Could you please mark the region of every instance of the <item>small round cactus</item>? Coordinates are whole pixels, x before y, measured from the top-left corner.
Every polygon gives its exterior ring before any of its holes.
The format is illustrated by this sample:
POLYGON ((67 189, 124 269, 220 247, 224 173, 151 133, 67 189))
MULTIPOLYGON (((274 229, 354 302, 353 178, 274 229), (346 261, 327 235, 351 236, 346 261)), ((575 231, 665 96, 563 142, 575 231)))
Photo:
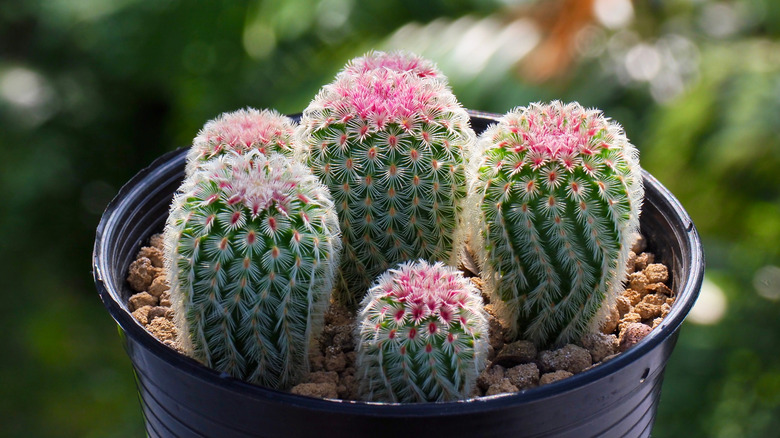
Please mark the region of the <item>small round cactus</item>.
POLYGON ((488 337, 487 318, 480 293, 473 284, 458 271, 439 262, 431 264, 421 260, 416 262, 407 262, 385 273, 378 278, 364 299, 358 317, 356 375, 362 397, 369 401, 403 402, 448 401, 466 398, 473 388, 477 377, 484 367, 489 342, 488 337))
POLYGON ((615 300, 625 276, 625 265, 635 232, 638 228, 643 189, 637 150, 630 144, 620 126, 606 118, 597 110, 587 110, 576 103, 565 104, 557 101, 548 104, 534 104, 512 110, 481 136, 472 162, 475 166, 471 202, 476 224, 473 248, 479 251, 487 288, 495 295, 499 313, 512 335, 530 340, 542 347, 576 341, 589 329, 595 329, 611 303, 615 300))
MULTIPOLYGON (((303 113, 299 133, 307 162, 315 173, 331 190, 340 220, 344 245, 339 284, 335 292, 337 301, 350 307, 356 306, 375 277, 399 262, 418 258, 455 264, 459 255, 459 245, 465 236, 461 224, 462 203, 467 193, 465 155, 475 138, 467 115, 443 80, 434 80, 406 70, 399 71, 389 68, 362 68, 357 66, 380 65, 385 61, 372 60, 368 58, 355 60, 330 84, 325 86, 303 113)), ((391 65, 404 65, 395 54, 391 65)), ((420 65, 422 61, 416 60, 408 65, 420 65)))
POLYGON ((186 175, 191 175, 197 167, 208 161, 220 156, 230 151, 234 151, 240 154, 255 150, 265 154, 277 152, 289 157, 294 155, 294 140, 295 130, 297 126, 293 120, 280 114, 274 110, 247 108, 222 114, 216 118, 207 122, 195 138, 187 156, 186 175))
POLYGON ((267 156, 256 150, 242 155, 229 152, 201 166, 184 183, 174 198, 165 231, 165 260, 181 343, 190 355, 210 367, 241 379, 273 388, 291 387, 308 371, 308 346, 321 328, 339 259, 340 242, 336 213, 327 190, 305 166, 276 153, 267 156))

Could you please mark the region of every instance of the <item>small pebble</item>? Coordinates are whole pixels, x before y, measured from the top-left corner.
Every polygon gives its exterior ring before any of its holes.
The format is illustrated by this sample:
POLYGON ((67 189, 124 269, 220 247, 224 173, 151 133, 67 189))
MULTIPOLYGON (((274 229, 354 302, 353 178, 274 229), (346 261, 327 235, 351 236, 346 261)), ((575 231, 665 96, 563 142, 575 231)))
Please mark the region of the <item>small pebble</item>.
POLYGON ((147 306, 156 306, 158 303, 158 299, 146 292, 141 292, 131 296, 128 301, 128 305, 131 311, 131 312, 142 307, 147 306))
POLYGON ((332 371, 317 371, 315 372, 310 372, 308 376, 307 381, 311 383, 330 383, 337 384, 339 380, 339 377, 337 373, 332 371))
POLYGON ((618 349, 620 352, 624 352, 639 342, 652 331, 651 327, 645 324, 639 323, 631 323, 626 326, 625 329, 621 332, 619 345, 618 349))
POLYGON ((618 328, 619 332, 622 334, 625 330, 628 325, 635 323, 641 323, 642 319, 641 316, 634 312, 629 312, 621 319, 618 328))
POLYGON ((175 341, 177 334, 177 329, 173 322, 163 317, 157 317, 152 319, 146 327, 149 332, 157 338, 163 341, 169 340, 171 341, 175 341))
POLYGON ((478 387, 484 391, 486 391, 490 386, 499 382, 505 378, 505 369, 500 365, 494 365, 486 369, 479 375, 476 382, 478 387))
POLYGON ((641 271, 645 269, 650 264, 654 263, 654 255, 651 253, 642 253, 637 256, 635 263, 635 268, 637 271, 641 271))
POLYGON ((150 305, 146 305, 139 308, 132 312, 132 316, 138 320, 141 325, 146 326, 148 323, 148 319, 149 311, 154 307, 150 305))
POLYGON ((171 307, 172 305, 171 300, 170 291, 164 291, 166 292, 162 292, 159 298, 159 305, 162 306, 167 307, 171 307))
POLYGON ((542 371, 547 372, 562 370, 575 374, 580 372, 592 364, 592 359, 590 353, 584 348, 572 344, 568 344, 559 349, 551 351, 544 351, 539 354, 539 364, 542 371))
POLYGON ((359 398, 359 390, 358 383, 354 375, 346 375, 340 380, 340 384, 338 386, 338 397, 342 399, 354 400, 359 398))
POLYGON ((164 265, 164 259, 162 250, 153 246, 148 247, 142 247, 138 255, 140 257, 145 257, 149 259, 155 268, 162 268, 164 265))
POLYGON ((629 288, 629 289, 624 290, 621 296, 625 298, 629 305, 629 307, 633 307, 640 302, 643 296, 642 294, 634 290, 629 288))
POLYGON ((654 293, 658 295, 662 294, 668 297, 672 297, 673 293, 669 287, 662 283, 651 283, 646 286, 646 288, 650 293, 654 293))
POLYGON ((158 275, 160 268, 155 268, 147 257, 141 257, 130 264, 129 273, 127 280, 131 287, 138 292, 147 291, 152 282, 153 279, 158 275))
POLYGON ((162 233, 159 233, 152 236, 151 235, 150 241, 150 245, 148 246, 154 247, 161 250, 164 250, 164 237, 162 233))
POLYGON ((333 399, 338 398, 338 393, 336 384, 328 382, 330 383, 302 383, 293 387, 290 392, 294 394, 320 398, 331 398, 333 399))
POLYGON ((570 372, 562 370, 557 371, 543 374, 540 378, 539 383, 540 386, 555 382, 572 376, 574 375, 570 372))
POLYGON ((616 303, 616 308, 618 311, 619 317, 621 318, 627 313, 631 311, 632 306, 630 299, 624 295, 622 295, 617 298, 616 303))
POLYGON ((498 364, 508 368, 515 365, 527 363, 533 361, 537 355, 537 350, 532 342, 524 340, 519 340, 505 345, 497 354, 493 362, 494 364, 498 364))
POLYGON ((648 282, 647 278, 643 272, 635 272, 629 275, 630 288, 640 293, 644 292, 648 282))
POLYGON ((519 389, 513 385, 511 383, 508 378, 503 378, 498 382, 491 385, 486 391, 485 395, 488 396, 506 393, 513 393, 518 391, 519 389))
POLYGON ((152 281, 147 291, 152 295, 156 297, 160 297, 163 293, 169 291, 169 286, 167 280, 164 275, 157 275, 152 281))
POLYGON ((540 377, 540 373, 538 367, 535 363, 524 364, 518 365, 506 370, 506 377, 513 386, 520 390, 532 388, 538 386, 540 377))
POLYGON ((343 371, 346 367, 346 359, 345 355, 341 350, 334 346, 329 346, 326 351, 325 358, 324 366, 327 371, 334 371, 338 372, 343 371))
POLYGON ((602 321, 600 325, 600 329, 602 333, 607 334, 613 333, 616 329, 618 325, 620 318, 620 314, 616 306, 611 306, 606 318, 602 321))
POLYGON ((151 308, 148 313, 148 320, 152 320, 157 317, 161 317, 166 319, 173 320, 173 310, 169 307, 157 306, 151 308))
POLYGON ((668 274, 667 267, 662 264, 653 263, 648 265, 643 271, 646 276, 649 283, 665 283, 668 279, 668 274))
POLYGON ((614 334, 591 333, 584 336, 582 340, 582 345, 590 352, 593 363, 600 362, 603 358, 615 353, 617 342, 617 338, 614 334))

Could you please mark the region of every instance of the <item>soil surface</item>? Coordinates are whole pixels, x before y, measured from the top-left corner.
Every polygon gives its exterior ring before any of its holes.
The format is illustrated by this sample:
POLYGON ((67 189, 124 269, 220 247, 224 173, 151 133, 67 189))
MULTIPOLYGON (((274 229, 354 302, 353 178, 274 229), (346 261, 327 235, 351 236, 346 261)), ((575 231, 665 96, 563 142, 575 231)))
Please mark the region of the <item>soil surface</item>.
MULTIPOLYGON (((490 332, 490 343, 487 366, 477 379, 477 384, 471 395, 475 397, 521 391, 567 378, 610 360, 639 342, 668 315, 675 300, 675 294, 668 286, 670 277, 668 268, 663 264, 655 262, 653 253, 647 252, 645 238, 640 235, 630 254, 627 268, 628 276, 625 289, 618 298, 600 332, 587 335, 576 344, 569 344, 557 349, 538 351, 531 342, 521 340, 512 342, 506 338, 506 331, 495 316, 488 296, 483 294, 489 316, 490 332)), ((324 329, 310 355, 310 372, 304 382, 292 388, 292 393, 315 397, 350 400, 359 400, 354 366, 355 358, 353 336, 355 325, 354 313, 334 304, 326 312, 324 329)), ((153 235, 148 246, 141 248, 135 261, 130 265, 127 281, 136 293, 128 299, 128 308, 136 319, 155 337, 169 347, 182 352, 177 340, 178 334, 174 323, 169 290, 163 266, 161 234, 153 235)), ((473 274, 476 268, 467 259, 462 269, 473 274)), ((471 280, 482 291, 482 281, 475 275, 471 280)))

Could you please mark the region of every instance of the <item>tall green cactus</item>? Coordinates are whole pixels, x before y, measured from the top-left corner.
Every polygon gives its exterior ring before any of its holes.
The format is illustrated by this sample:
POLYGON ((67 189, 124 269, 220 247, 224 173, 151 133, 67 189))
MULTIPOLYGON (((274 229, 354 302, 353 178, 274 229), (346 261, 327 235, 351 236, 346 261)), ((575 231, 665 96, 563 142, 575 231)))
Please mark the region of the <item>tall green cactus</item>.
POLYGON ((356 330, 357 348, 356 375, 363 398, 371 401, 404 402, 446 401, 466 398, 474 386, 477 376, 483 369, 489 344, 487 318, 480 293, 473 284, 458 271, 441 263, 431 264, 421 260, 402 264, 379 277, 363 300, 356 330))
POLYGON ((603 116, 599 110, 587 110, 576 103, 565 104, 557 101, 548 104, 534 104, 514 109, 481 135, 476 151, 472 205, 477 225, 472 247, 479 251, 487 286, 497 298, 501 318, 508 324, 511 334, 545 346, 573 341, 600 322, 610 304, 615 300, 625 276, 625 266, 634 233, 638 228, 643 189, 637 150, 627 140, 621 127, 603 116))
POLYGON ((374 278, 398 262, 419 258, 456 264, 459 244, 466 235, 460 232, 462 204, 467 192, 465 153, 476 138, 469 124, 469 118, 441 77, 432 78, 404 68, 416 68, 420 62, 403 63, 396 59, 392 62, 369 63, 364 60, 355 60, 330 84, 325 86, 303 113, 299 130, 308 163, 314 172, 330 189, 333 195, 343 235, 344 249, 340 273, 341 279, 334 298, 350 307, 357 304, 374 278), (356 68, 363 63, 374 67, 356 68))
POLYGON ((166 264, 181 343, 189 354, 210 367, 241 379, 273 388, 286 388, 298 382, 308 370, 308 346, 320 328, 338 264, 340 245, 337 217, 327 190, 304 165, 296 163, 277 153, 267 156, 256 150, 242 155, 231 152, 203 164, 185 182, 174 198, 165 231, 166 264))
POLYGON ((207 122, 195 138, 187 156, 186 175, 191 175, 200 166, 213 159, 231 151, 241 154, 254 150, 267 154, 277 152, 291 158, 294 153, 294 138, 297 125, 293 120, 280 114, 274 110, 247 108, 224 113, 214 119, 207 122))

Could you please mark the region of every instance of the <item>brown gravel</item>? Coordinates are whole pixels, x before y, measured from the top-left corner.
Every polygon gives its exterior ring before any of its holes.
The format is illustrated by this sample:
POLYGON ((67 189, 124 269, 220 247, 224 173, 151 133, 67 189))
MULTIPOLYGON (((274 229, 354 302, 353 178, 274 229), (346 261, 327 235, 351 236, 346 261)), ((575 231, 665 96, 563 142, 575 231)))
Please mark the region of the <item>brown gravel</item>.
MULTIPOLYGON (((608 319, 601 327, 602 333, 587 334, 577 345, 569 344, 555 350, 537 351, 531 342, 523 341, 507 342, 507 332, 495 316, 488 297, 483 295, 489 316, 490 344, 487 367, 479 375, 472 397, 520 391, 561 380, 610 360, 637 343, 667 316, 675 300, 674 292, 668 287, 669 274, 667 266, 655 262, 653 253, 645 252, 647 245, 645 239, 640 236, 629 255, 626 288, 610 311, 608 319)), ((310 353, 310 372, 304 382, 291 389, 292 393, 318 397, 351 400, 358 400, 358 385, 355 375, 355 356, 353 336, 355 326, 354 315, 344 308, 332 304, 325 316, 325 326, 316 346, 310 353)), ((163 244, 161 234, 150 238, 150 246, 142 248, 128 271, 128 283, 137 292, 128 299, 128 308, 136 319, 152 334, 168 346, 180 351, 171 307, 169 287, 163 271, 161 255, 163 244)), ((482 281, 477 277, 471 277, 473 283, 482 290, 482 281)))
POLYGON ((561 370, 543 374, 540 378, 539 386, 544 385, 558 381, 573 376, 574 374, 570 372, 564 370, 561 370))

